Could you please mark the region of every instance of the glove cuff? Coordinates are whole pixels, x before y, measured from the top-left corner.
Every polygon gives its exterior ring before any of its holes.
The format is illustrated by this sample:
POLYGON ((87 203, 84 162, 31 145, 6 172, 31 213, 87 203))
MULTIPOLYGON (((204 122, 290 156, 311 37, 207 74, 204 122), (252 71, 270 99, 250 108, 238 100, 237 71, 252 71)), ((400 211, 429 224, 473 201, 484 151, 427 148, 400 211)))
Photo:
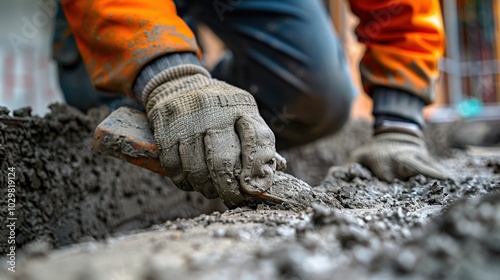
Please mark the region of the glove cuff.
POLYGON ((133 92, 138 102, 142 102, 142 93, 147 83, 151 80, 158 74, 164 70, 177 66, 181 65, 190 64, 199 66, 203 66, 194 53, 184 52, 186 53, 174 53, 166 54, 155 59, 142 68, 135 80, 133 87, 133 92))
POLYGON ((372 96, 374 104, 373 107, 373 114, 375 118, 375 127, 379 126, 381 122, 383 122, 387 120, 392 121, 412 123, 418 125, 421 129, 424 124, 423 113, 424 101, 417 97, 407 92, 396 89, 384 87, 377 87, 372 91, 372 96))
POLYGON ((374 130, 374 136, 379 135, 385 133, 402 133, 414 136, 423 139, 423 133, 419 126, 415 124, 406 122, 390 121, 383 121, 376 126, 374 130))
POLYGON ((167 68, 153 77, 146 85, 142 93, 142 100, 148 114, 156 104, 168 97, 171 97, 181 92, 185 92, 212 84, 212 80, 209 71, 200 66, 188 64, 167 68), (193 79, 194 76, 198 76, 200 78, 193 79))

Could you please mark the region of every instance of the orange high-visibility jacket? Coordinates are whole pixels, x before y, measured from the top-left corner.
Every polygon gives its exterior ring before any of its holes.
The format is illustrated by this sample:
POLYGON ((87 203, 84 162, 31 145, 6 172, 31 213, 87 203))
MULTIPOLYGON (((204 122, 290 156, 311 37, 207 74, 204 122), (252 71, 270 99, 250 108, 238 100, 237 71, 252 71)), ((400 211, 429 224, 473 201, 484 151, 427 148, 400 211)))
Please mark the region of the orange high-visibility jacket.
MULTIPOLYGON (((185 22, 177 14, 173 0, 124 0, 116 1, 106 0, 92 1, 64 1, 63 8, 75 36, 79 48, 94 86, 99 90, 109 92, 121 92, 131 95, 133 83, 141 68, 154 59, 167 53, 180 52, 200 53, 194 35, 185 22)), ((427 103, 432 102, 438 75, 438 58, 443 55, 444 35, 439 0, 422 1, 410 0, 349 0, 352 10, 361 20, 355 31, 360 41, 366 45, 366 51, 360 66, 365 91, 369 93, 373 86, 382 85, 409 91, 423 99, 427 103)))

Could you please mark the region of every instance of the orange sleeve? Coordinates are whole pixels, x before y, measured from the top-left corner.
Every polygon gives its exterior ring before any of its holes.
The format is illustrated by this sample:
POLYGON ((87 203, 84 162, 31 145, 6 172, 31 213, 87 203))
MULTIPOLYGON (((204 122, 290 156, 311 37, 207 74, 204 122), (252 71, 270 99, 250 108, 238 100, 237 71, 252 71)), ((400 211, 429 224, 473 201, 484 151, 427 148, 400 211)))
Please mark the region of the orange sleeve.
POLYGON ((81 54, 84 60, 89 74, 95 88, 102 91, 132 94, 132 88, 135 78, 143 66, 155 58, 171 52, 198 52, 198 48, 194 34, 187 25, 177 14, 175 6, 172 0, 100 0, 96 1, 84 0, 73 0, 71 1, 64 1, 63 8, 76 39, 81 54))
POLYGON ((375 0, 371 1, 359 0, 349 0, 353 13, 359 17, 360 22, 356 29, 358 40, 366 45, 366 50, 360 64, 360 70, 365 91, 370 94, 374 86, 387 86, 407 91, 416 95, 429 105, 435 97, 436 84, 439 76, 438 61, 444 51, 444 31, 439 0, 420 1, 416 0, 375 0))

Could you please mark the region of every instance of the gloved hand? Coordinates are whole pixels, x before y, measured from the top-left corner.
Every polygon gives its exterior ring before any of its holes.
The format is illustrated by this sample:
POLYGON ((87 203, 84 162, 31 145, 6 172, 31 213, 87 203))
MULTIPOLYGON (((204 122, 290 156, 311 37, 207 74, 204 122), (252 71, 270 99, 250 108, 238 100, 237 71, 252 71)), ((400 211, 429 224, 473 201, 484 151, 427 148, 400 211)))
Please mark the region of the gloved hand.
POLYGON ((210 74, 201 67, 193 65, 181 65, 163 71, 147 84, 142 95, 148 117, 154 131, 154 136, 160 151, 160 162, 175 184, 181 189, 199 191, 208 198, 214 198, 220 196, 227 206, 233 207, 245 200, 245 194, 257 194, 265 191, 271 186, 276 168, 282 169, 286 166, 284 160, 276 153, 274 134, 259 114, 255 100, 250 93, 220 81, 210 78, 210 74))
POLYGON ((404 179, 420 174, 437 179, 445 179, 449 178, 448 172, 436 161, 430 156, 423 140, 417 136, 400 132, 386 132, 374 136, 372 142, 365 145, 355 150, 349 162, 358 162, 369 169, 380 179, 390 182, 395 178, 404 179))

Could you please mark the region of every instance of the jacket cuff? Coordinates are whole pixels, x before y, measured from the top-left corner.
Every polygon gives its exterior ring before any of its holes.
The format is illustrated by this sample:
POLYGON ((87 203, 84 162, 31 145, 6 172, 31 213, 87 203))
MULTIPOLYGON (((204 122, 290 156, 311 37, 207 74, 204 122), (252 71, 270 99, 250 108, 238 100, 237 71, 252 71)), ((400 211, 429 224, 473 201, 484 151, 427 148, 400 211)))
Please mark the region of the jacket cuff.
POLYGON ((152 61, 142 68, 135 80, 133 88, 133 93, 135 97, 138 101, 142 103, 142 94, 146 86, 154 77, 160 73, 165 70, 176 66, 189 64, 198 66, 203 67, 201 63, 195 54, 187 52, 183 53, 174 53, 165 55, 158 58, 152 61))
POLYGON ((423 111, 425 104, 423 100, 408 92, 396 89, 384 87, 377 87, 372 91, 373 107, 373 114, 375 118, 375 122, 374 126, 377 127, 386 121, 391 121, 406 122, 416 124, 421 128, 424 126, 423 111))

